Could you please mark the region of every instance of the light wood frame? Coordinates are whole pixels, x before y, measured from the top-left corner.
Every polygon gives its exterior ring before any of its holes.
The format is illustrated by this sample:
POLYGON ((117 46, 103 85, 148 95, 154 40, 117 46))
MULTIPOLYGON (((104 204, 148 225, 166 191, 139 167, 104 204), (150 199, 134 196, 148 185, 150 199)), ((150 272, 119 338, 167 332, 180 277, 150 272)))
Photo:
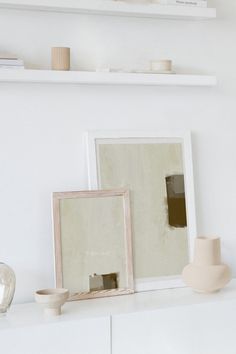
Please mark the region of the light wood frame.
POLYGON ((61 232, 60 209, 60 200, 64 199, 87 198, 96 198, 119 197, 123 197, 124 225, 124 241, 125 248, 124 261, 126 265, 126 278, 127 288, 122 288, 106 290, 101 290, 89 292, 80 292, 70 295, 69 300, 70 301, 94 298, 129 294, 134 292, 133 268, 132 247, 131 213, 130 212, 130 198, 129 191, 125 189, 119 189, 115 190, 108 190, 104 191, 100 190, 86 191, 60 192, 54 192, 52 197, 53 201, 53 213, 54 235, 54 243, 55 265, 56 287, 63 288, 63 274, 62 257, 61 232))
MULTIPOLYGON (((98 175, 99 165, 97 160, 96 141, 98 139, 107 139, 117 141, 124 139, 127 141, 132 138, 149 139, 153 141, 156 139, 160 139, 160 141, 166 141, 166 139, 171 139, 172 141, 181 142, 182 146, 182 151, 185 187, 186 208, 188 228, 187 227, 188 239, 188 248, 190 261, 193 257, 193 250, 194 240, 197 235, 195 205, 192 157, 191 134, 189 131, 185 132, 158 132, 154 130, 152 131, 91 131, 86 133, 87 149, 89 188, 100 188, 98 175)), ((135 292, 169 288, 184 287, 185 285, 180 276, 163 276, 156 278, 145 278, 135 279, 135 292)))

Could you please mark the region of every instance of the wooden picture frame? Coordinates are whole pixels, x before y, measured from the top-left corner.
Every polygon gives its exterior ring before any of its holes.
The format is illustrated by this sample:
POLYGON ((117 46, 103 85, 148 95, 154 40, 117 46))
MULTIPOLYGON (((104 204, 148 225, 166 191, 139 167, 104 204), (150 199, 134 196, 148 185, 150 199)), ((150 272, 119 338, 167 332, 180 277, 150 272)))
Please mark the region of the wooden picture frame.
MULTIPOLYGON (((93 131, 86 134, 87 140, 88 172, 90 188, 129 188, 131 195, 131 203, 133 238, 135 291, 141 291, 180 287, 185 286, 180 275, 183 266, 192 259, 193 247, 193 241, 197 234, 196 227, 193 175, 192 159, 191 138, 190 132, 174 132, 138 131, 93 131), (146 218, 147 211, 144 207, 142 213, 137 211, 137 205, 135 204, 136 192, 132 184, 135 179, 142 175, 146 178, 153 166, 157 166, 159 162, 155 157, 158 151, 153 149, 148 168, 146 163, 144 170, 136 168, 141 162, 141 158, 134 163, 133 156, 141 156, 141 151, 132 155, 130 152, 132 144, 136 145, 141 148, 143 156, 147 156, 142 148, 142 145, 150 144, 154 146, 156 144, 170 144, 171 149, 173 144, 179 145, 179 159, 181 159, 183 179, 187 224, 186 231, 187 243, 185 246, 187 255, 180 265, 178 265, 178 273, 173 275, 143 276, 137 276, 137 268, 140 264, 139 254, 146 253, 146 257, 142 263, 151 264, 155 267, 161 257, 165 258, 165 254, 160 254, 160 250, 156 249, 157 259, 155 260, 153 255, 156 245, 149 237, 154 239, 155 235, 148 235, 147 225, 150 225, 150 218, 146 218), (149 252, 148 248, 143 241, 146 237, 149 246, 153 257, 149 257, 149 252), (125 171, 133 167, 130 180, 125 171), (136 222, 139 226, 139 229, 143 228, 143 234, 138 235, 136 222), (119 146, 123 145, 123 155, 119 155, 119 146), (104 163, 106 157, 108 159, 107 166, 104 163), (109 167, 109 177, 106 167, 109 167), (143 223, 137 223, 143 218, 143 223), (137 214, 140 215, 137 222, 137 214), (101 156, 101 151, 105 152, 101 156), (115 176, 119 175, 120 179, 115 176)), ((151 196, 152 192, 157 194, 158 186, 155 178, 147 179, 148 183, 140 185, 140 189, 142 188, 151 196)), ((179 175, 179 168, 169 166, 168 173, 164 170, 163 174, 166 179, 170 173, 179 175)), ((162 213, 168 208, 166 195, 166 200, 162 199, 162 213)), ((175 247, 172 245, 172 255, 169 251, 169 259, 175 258, 175 247)), ((168 238, 173 234, 173 227, 168 224, 169 232, 168 238)), ((156 214, 161 213, 157 206, 149 210, 151 214, 156 207, 156 214)), ((160 220, 165 226, 168 222, 168 218, 165 215, 165 220, 160 220)), ((139 194, 140 205, 143 198, 146 199, 145 192, 140 198, 139 194)), ((181 247, 177 243, 176 252, 181 252, 181 247)), ((167 154, 167 161, 171 160, 170 156, 167 154)))
POLYGON ((56 287, 66 287, 70 292, 70 296, 69 300, 76 300, 119 295, 134 293, 132 253, 132 244, 129 191, 124 189, 104 191, 99 190, 89 191, 61 192, 53 192, 53 210, 54 232, 55 260, 56 287), (95 281, 100 282, 99 288, 91 288, 91 283, 95 281), (105 280, 108 285, 109 289, 101 287, 101 281, 105 280), (114 280, 111 286, 111 279, 114 280))

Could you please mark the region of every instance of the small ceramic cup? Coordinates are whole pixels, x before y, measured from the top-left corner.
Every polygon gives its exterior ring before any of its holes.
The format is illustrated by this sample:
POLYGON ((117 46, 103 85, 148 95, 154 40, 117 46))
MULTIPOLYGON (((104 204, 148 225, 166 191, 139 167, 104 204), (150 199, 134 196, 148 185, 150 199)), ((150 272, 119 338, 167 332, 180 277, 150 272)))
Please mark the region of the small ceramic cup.
POLYGON ((154 72, 171 72, 172 70, 172 61, 170 60, 155 60, 150 62, 150 70, 154 72))
POLYGON ((61 314, 61 308, 67 300, 69 296, 69 292, 67 289, 61 288, 57 288, 53 289, 47 289, 39 290, 35 292, 35 298, 36 302, 40 304, 43 308, 45 316, 57 316, 61 314))
POLYGON ((52 48, 51 49, 51 60, 52 70, 62 70, 66 71, 70 70, 70 48, 66 47, 54 47, 52 48))

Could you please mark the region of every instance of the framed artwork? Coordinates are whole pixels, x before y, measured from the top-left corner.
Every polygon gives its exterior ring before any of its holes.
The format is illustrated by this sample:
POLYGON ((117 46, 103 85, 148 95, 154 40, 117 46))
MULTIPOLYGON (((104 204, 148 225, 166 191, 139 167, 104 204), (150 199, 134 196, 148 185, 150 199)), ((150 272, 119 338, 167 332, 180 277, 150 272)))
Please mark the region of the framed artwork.
POLYGON ((183 269, 191 257, 192 245, 196 232, 194 192, 191 145, 190 133, 181 134, 177 133, 171 134, 167 133, 163 134, 152 132, 89 132, 87 136, 89 177, 90 188, 108 189, 113 188, 125 188, 130 190, 133 237, 134 267, 135 291, 141 291, 185 286, 180 276, 183 269))
POLYGON ((53 193, 54 242, 55 246, 55 258, 56 286, 67 288, 70 293, 70 300, 76 300, 117 295, 128 294, 134 292, 133 279, 132 250, 129 191, 122 189, 117 190, 99 191, 61 192, 53 193))

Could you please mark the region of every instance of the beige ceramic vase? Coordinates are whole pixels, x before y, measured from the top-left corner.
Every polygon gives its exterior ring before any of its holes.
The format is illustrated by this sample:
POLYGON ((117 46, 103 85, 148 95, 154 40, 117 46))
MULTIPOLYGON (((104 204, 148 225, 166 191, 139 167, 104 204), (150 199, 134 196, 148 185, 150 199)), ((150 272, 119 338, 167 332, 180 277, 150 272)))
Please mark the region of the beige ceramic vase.
POLYGON ((182 274, 184 282, 186 283, 186 285, 192 288, 198 292, 209 293, 217 291, 224 287, 231 279, 231 273, 230 268, 226 265, 221 263, 221 251, 220 238, 196 237, 195 242, 194 258, 193 262, 185 267, 182 274))
POLYGON ((40 304, 43 308, 44 310, 44 314, 47 316, 57 316, 61 314, 61 308, 67 300, 69 296, 69 292, 67 289, 61 288, 56 288, 54 289, 45 289, 39 290, 35 292, 35 298, 36 302, 40 304))

